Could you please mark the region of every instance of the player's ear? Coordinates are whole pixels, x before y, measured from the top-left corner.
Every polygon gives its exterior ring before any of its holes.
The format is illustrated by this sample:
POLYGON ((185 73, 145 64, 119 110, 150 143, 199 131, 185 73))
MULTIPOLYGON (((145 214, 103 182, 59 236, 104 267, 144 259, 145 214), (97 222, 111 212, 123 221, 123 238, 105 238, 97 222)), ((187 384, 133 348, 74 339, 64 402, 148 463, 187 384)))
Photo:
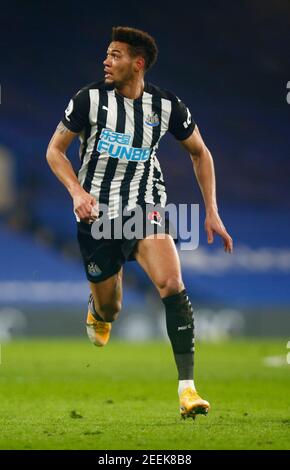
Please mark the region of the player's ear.
POLYGON ((145 60, 142 56, 138 56, 137 58, 136 56, 135 63, 136 71, 145 70, 145 60))

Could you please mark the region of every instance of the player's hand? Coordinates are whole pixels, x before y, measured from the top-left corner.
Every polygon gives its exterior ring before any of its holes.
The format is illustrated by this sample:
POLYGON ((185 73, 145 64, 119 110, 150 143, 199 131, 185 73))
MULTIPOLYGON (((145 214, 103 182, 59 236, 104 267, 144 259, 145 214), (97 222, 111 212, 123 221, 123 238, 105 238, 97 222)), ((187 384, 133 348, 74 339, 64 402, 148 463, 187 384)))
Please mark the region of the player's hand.
POLYGON ((233 253, 233 241, 231 237, 228 233, 221 220, 217 211, 213 211, 206 214, 205 225, 205 230, 207 234, 207 240, 209 244, 212 244, 214 240, 214 235, 215 233, 221 236, 224 246, 224 251, 228 253, 233 253))
POLYGON ((98 206, 95 198, 85 191, 84 189, 80 188, 73 196, 73 205, 75 214, 79 217, 81 221, 89 224, 94 222, 98 217, 98 206))

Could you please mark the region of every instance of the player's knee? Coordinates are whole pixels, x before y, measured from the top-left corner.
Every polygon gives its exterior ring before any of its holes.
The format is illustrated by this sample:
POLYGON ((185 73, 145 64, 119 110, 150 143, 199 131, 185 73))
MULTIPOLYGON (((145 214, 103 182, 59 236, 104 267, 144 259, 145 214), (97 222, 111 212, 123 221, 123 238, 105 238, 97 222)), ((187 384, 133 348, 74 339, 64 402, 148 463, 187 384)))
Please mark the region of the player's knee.
POLYGON ((111 322, 115 321, 118 317, 119 313, 121 309, 121 302, 119 301, 115 301, 110 303, 106 304, 105 303, 100 305, 99 308, 99 312, 102 317, 104 321, 111 322))
POLYGON ((172 275, 170 276, 169 276, 161 282, 158 286, 160 293, 161 293, 161 297, 166 297, 172 295, 174 295, 180 292, 184 289, 184 285, 180 276, 178 275, 172 275))

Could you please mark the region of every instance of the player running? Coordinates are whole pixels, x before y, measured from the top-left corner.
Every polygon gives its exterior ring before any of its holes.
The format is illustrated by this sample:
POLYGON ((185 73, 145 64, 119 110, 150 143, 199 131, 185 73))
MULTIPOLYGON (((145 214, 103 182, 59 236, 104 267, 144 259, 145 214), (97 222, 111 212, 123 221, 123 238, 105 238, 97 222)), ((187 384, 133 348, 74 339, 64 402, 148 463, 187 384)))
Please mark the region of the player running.
POLYGON ((148 33, 130 27, 114 27, 104 63, 105 80, 88 85, 79 91, 71 100, 49 144, 46 158, 52 170, 70 193, 78 223, 78 239, 91 292, 87 320, 87 331, 90 339, 96 346, 104 346, 108 342, 113 321, 117 319, 122 306, 122 273, 125 260, 136 260, 148 275, 157 289, 165 307, 167 331, 171 342, 178 373, 178 388, 181 416, 185 418, 207 413, 210 407, 209 403, 198 395, 193 378, 194 350, 194 327, 193 310, 182 279, 179 257, 167 224, 156 207, 164 208, 166 203, 166 190, 162 172, 156 153, 160 139, 168 130, 190 154, 195 174, 201 189, 206 209, 205 227, 207 234, 208 243, 212 243, 215 232, 223 238, 225 252, 232 253, 233 243, 218 214, 215 190, 215 174, 212 156, 204 143, 187 107, 173 94, 145 81, 143 76, 156 61, 158 51, 155 41, 148 33), (141 206, 144 219, 153 221, 164 235, 162 239, 157 235, 145 233, 141 239, 118 238, 113 234, 111 239, 96 239, 92 234, 92 228, 98 219, 100 204, 108 208, 107 217, 111 222, 120 217, 120 210, 126 209, 128 213, 122 223, 130 217, 130 211, 141 206), (66 156, 67 149, 77 135, 81 142, 80 150, 81 165, 77 178, 70 162, 66 156))

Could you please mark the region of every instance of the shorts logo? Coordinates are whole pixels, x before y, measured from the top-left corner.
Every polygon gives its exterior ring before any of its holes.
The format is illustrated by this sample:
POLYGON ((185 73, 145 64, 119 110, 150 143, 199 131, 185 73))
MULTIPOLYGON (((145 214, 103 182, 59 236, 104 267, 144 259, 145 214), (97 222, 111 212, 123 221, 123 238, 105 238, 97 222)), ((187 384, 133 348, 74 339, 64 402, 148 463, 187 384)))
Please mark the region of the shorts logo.
POLYGON ((157 211, 150 211, 148 214, 148 219, 150 220, 151 224, 155 224, 160 226, 161 227, 162 218, 159 212, 157 211))
POLYGON ((155 127, 159 125, 160 123, 159 118, 157 114, 158 113, 153 113, 152 115, 148 114, 145 120, 145 124, 149 125, 147 126, 155 127))
POLYGON ((90 263, 89 263, 87 267, 88 273, 92 276, 97 276, 101 274, 102 272, 100 268, 98 267, 96 263, 92 262, 90 263))

